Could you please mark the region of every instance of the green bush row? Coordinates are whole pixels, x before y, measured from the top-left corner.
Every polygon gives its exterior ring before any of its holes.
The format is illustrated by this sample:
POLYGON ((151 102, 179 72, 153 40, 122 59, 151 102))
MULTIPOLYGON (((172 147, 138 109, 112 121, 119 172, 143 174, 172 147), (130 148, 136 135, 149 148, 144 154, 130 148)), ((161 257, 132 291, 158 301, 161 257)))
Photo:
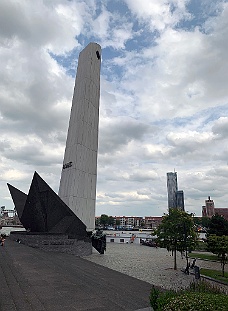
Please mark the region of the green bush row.
POLYGON ((205 281, 192 282, 187 289, 183 289, 178 291, 171 290, 163 292, 154 287, 151 289, 150 300, 151 305, 155 311, 192 311, 204 311, 208 310, 213 311, 227 311, 228 301, 228 297, 220 288, 216 287, 205 281))

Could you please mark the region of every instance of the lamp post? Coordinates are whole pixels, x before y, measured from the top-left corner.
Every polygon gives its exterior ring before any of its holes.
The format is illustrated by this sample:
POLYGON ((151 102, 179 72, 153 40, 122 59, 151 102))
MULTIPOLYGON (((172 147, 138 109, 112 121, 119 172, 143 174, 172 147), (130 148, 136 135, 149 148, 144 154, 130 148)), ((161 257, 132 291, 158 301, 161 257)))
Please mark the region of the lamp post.
POLYGON ((184 221, 184 245, 186 260, 187 263, 185 271, 186 274, 189 274, 189 269, 188 254, 187 241, 189 236, 187 236, 187 234, 186 225, 184 221))

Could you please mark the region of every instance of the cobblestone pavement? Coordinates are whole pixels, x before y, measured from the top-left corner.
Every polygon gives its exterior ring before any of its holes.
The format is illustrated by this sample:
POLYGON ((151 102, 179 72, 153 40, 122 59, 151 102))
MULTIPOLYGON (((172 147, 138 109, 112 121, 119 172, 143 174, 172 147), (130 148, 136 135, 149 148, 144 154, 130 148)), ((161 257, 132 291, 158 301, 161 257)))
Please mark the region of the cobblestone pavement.
MULTIPOLYGON (((193 274, 187 275, 182 272, 180 268, 186 267, 186 259, 181 257, 179 251, 177 254, 177 270, 173 270, 174 260, 172 255, 165 249, 149 247, 133 244, 129 244, 107 243, 107 250, 104 255, 100 255, 94 250, 93 254, 84 258, 88 260, 139 279, 161 287, 166 289, 175 288, 175 289, 187 287, 194 278, 193 274)), ((201 268, 215 269, 220 270, 221 268, 220 263, 197 260, 195 264, 201 268)), ((219 288, 221 286, 227 290, 228 286, 223 286, 219 284, 219 288)))

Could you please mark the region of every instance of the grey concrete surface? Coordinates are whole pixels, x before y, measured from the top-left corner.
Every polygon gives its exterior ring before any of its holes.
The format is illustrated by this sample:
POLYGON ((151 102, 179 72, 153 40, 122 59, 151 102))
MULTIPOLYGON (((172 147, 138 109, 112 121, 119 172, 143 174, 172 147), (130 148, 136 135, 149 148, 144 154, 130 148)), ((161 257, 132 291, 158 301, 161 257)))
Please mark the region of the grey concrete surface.
POLYGON ((67 310, 71 311, 76 310, 81 311, 87 310, 100 311, 135 310, 149 308, 149 296, 151 284, 137 279, 97 264, 85 259, 68 254, 46 252, 6 239, 5 246, 0 248, 0 311, 23 310, 23 311, 38 310, 60 311, 67 310))

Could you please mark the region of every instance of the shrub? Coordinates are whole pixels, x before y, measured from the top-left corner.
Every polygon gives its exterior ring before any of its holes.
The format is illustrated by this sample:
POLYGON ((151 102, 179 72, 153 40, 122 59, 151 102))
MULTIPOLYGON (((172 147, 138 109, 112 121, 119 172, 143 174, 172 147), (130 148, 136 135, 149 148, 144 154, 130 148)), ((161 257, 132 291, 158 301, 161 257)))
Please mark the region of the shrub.
POLYGON ((204 281, 200 281, 198 282, 192 282, 188 288, 177 291, 171 290, 163 292, 160 291, 154 287, 151 289, 150 300, 151 305, 155 311, 184 311, 188 311, 192 310, 196 311, 198 310, 202 311, 206 310, 217 311, 227 311, 228 297, 222 290, 217 287, 212 285, 208 282, 204 281))
POLYGON ((167 311, 202 311, 208 311, 206 310, 215 311, 227 311, 228 300, 228 296, 224 294, 199 293, 193 292, 186 292, 186 293, 170 299, 166 301, 166 303, 162 305, 160 310, 167 311))
POLYGON ((150 303, 154 310, 162 310, 162 306, 168 301, 172 298, 177 296, 178 294, 178 292, 172 290, 166 291, 162 291, 162 292, 158 289, 153 286, 151 290, 150 297, 150 303))
POLYGON ((186 290, 192 292, 204 293, 219 294, 224 293, 222 289, 204 280, 201 280, 197 282, 191 282, 189 286, 186 290))
POLYGON ((158 307, 157 302, 159 295, 160 291, 153 286, 150 293, 150 302, 151 306, 155 309, 153 310, 157 310, 158 307))

